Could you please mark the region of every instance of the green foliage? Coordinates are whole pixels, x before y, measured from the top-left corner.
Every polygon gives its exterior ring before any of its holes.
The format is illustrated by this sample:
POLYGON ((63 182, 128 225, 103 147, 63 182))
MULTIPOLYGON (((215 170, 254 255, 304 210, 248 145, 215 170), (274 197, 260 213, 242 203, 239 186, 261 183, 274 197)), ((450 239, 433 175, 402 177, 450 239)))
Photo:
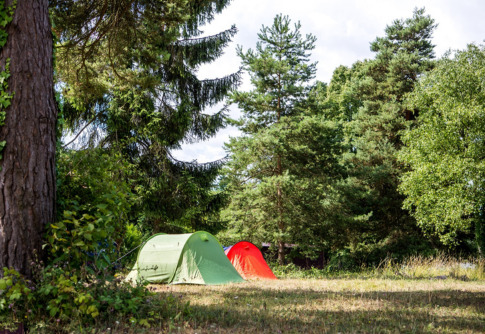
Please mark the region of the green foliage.
POLYGON ((401 240, 418 237, 420 232, 416 226, 416 222, 402 206, 404 198, 397 190, 404 167, 397 160, 397 152, 402 145, 400 131, 405 128, 406 120, 412 119, 412 113, 403 102, 404 96, 412 90, 419 77, 433 67, 433 46, 431 42, 431 36, 435 27, 434 20, 425 14, 423 9, 415 9, 412 18, 394 21, 391 25, 386 27, 385 36, 376 38, 371 44, 371 48, 376 54, 374 59, 356 62, 351 68, 340 67, 336 70, 327 90, 327 98, 319 101, 325 115, 342 125, 345 150, 340 159, 341 164, 346 167, 346 180, 335 186, 339 195, 336 199, 342 208, 339 223, 346 246, 351 252, 368 248, 369 254, 362 253, 363 258, 374 257, 376 248, 396 249, 401 240))
MULTIPOLYGON (((10 64, 10 60, 8 57, 5 62, 4 69, 0 73, 0 127, 5 125, 5 121, 6 115, 5 109, 11 105, 11 101, 13 97, 13 93, 8 93, 8 80, 10 76, 9 68, 10 64)), ((6 8, 4 2, 0 3, 0 51, 6 43, 8 35, 5 29, 8 24, 12 21, 16 4, 15 0, 12 5, 6 8)), ((0 141, 0 159, 2 159, 2 151, 6 144, 6 141, 0 141)))
POLYGON ((296 119, 284 117, 275 125, 249 137, 233 139, 227 146, 231 148, 232 156, 228 163, 227 178, 231 195, 231 203, 224 216, 231 221, 232 228, 237 230, 241 237, 260 242, 277 241, 283 236, 285 242, 298 243, 312 258, 327 243, 333 231, 333 227, 327 224, 335 209, 330 200, 334 193, 331 185, 333 178, 337 177, 339 171, 336 161, 340 148, 334 141, 337 130, 335 124, 317 116, 303 116, 296 119), (284 163, 284 175, 274 175, 275 158, 278 153, 284 163), (283 194, 282 214, 278 215, 276 208, 278 186, 283 194), (278 231, 277 221, 284 221, 285 230, 278 231))
POLYGON ((79 318, 85 316, 89 318, 96 318, 99 314, 93 295, 85 288, 76 271, 66 270, 55 265, 46 268, 42 270, 39 281, 37 283, 38 289, 36 293, 38 296, 36 302, 44 304, 49 317, 58 319, 63 322, 67 322, 72 318, 79 318))
POLYGON ((222 205, 223 197, 212 189, 223 160, 205 164, 179 162, 172 157, 171 150, 180 148, 181 143, 209 139, 225 124, 226 108, 209 115, 204 110, 223 101, 229 91, 239 85, 240 73, 234 73, 222 78, 199 80, 196 75, 199 66, 213 61, 219 57, 237 30, 234 26, 214 36, 201 37, 199 27, 209 22, 228 5, 228 0, 193 1, 143 0, 130 5, 110 0, 105 3, 60 0, 51 2, 52 17, 59 35, 57 77, 63 88, 62 92, 65 123, 69 130, 83 132, 83 142, 95 146, 101 146, 120 153, 133 167, 129 176, 131 184, 140 199, 136 204, 134 216, 144 217, 140 220, 155 231, 186 231, 213 225, 214 231, 219 228, 215 213, 222 205), (91 27, 91 22, 99 22, 91 27))
POLYGON ((3 268, 2 278, 0 278, 0 326, 10 326, 15 324, 15 323, 24 321, 32 312, 32 301, 33 297, 29 282, 22 277, 18 272, 13 269, 3 268))
POLYGON ((309 51, 314 48, 315 39, 314 35, 301 36, 299 22, 291 29, 289 17, 277 15, 271 27, 263 27, 258 35, 259 39, 255 50, 244 52, 239 48, 238 53, 242 60, 244 69, 248 70, 254 89, 249 92, 235 92, 231 99, 243 110, 243 116, 238 123, 245 136, 232 139, 226 146, 231 155, 228 162, 223 182, 230 193, 230 203, 223 216, 229 223, 231 230, 242 238, 258 242, 271 242, 278 245, 278 258, 281 264, 284 260, 284 243, 298 243, 304 252, 313 258, 325 243, 328 229, 326 223, 334 208, 329 200, 335 194, 331 184, 339 174, 337 159, 341 149, 338 139, 339 128, 337 124, 317 114, 313 107, 313 100, 309 97, 311 89, 310 81, 315 75, 315 64, 309 63, 309 51))
MULTIPOLYGON (((7 108, 10 106, 12 97, 13 97, 13 93, 7 93, 8 85, 7 81, 10 76, 9 69, 10 64, 10 60, 8 58, 5 64, 5 70, 1 72, 0 73, 0 92, 1 90, 0 99, 0 110, 5 110, 7 108)), ((4 126, 5 117, 5 113, 6 112, 2 111, 2 114, 0 114, 0 124, 4 126)))
POLYGON ((445 57, 439 62, 435 70, 424 77, 409 98, 409 107, 419 111, 417 121, 404 134, 403 138, 405 145, 400 154, 400 159, 411 167, 410 171, 403 175, 400 189, 407 197, 404 204, 407 209, 411 210, 419 225, 428 234, 438 236, 444 245, 455 246, 460 243, 459 233, 470 233, 474 224, 479 232, 477 236, 478 241, 482 232, 483 220, 481 216, 485 202, 484 191, 484 134, 485 86, 483 80, 485 73, 485 50, 483 46, 469 45, 467 49, 445 57))
POLYGON ((47 263, 35 263, 34 282, 26 281, 15 271, 5 271, 4 281, 0 280, 0 289, 5 281, 7 287, 0 295, 0 304, 9 305, 0 311, 0 321, 4 324, 12 324, 18 321, 22 322, 34 332, 70 332, 77 327, 101 326, 116 327, 116 322, 131 326, 140 326, 149 327, 154 321, 154 312, 163 313, 166 303, 151 304, 152 293, 143 286, 134 287, 122 281, 116 272, 122 270, 117 260, 127 248, 136 246, 141 242, 142 234, 128 219, 131 206, 135 199, 124 176, 129 170, 127 164, 117 155, 112 155, 101 149, 86 151, 60 151, 58 163, 59 207, 61 211, 57 222, 52 223, 47 229, 44 248, 48 251, 47 263))
MULTIPOLYGON (((49 255, 57 261, 68 261, 70 266, 82 265, 86 260, 86 256, 89 252, 96 253, 100 252, 100 245, 104 245, 110 251, 114 246, 109 244, 108 240, 116 240, 115 234, 117 213, 109 210, 107 205, 100 204, 95 209, 92 215, 85 213, 81 215, 74 211, 65 211, 63 219, 51 225, 47 230, 47 238, 49 255)), ((102 252, 102 258, 95 257, 93 265, 96 269, 106 269, 114 259, 109 259, 107 252, 102 252)), ((112 204, 117 205, 121 204, 118 196, 123 194, 116 193, 106 200, 112 202, 112 204)), ((78 207, 79 211, 86 212, 93 211, 93 209, 89 207, 78 207)))
POLYGON ((35 291, 31 300, 34 310, 41 304, 44 308, 41 312, 32 314, 28 323, 39 330, 67 332, 69 327, 81 325, 86 326, 101 324, 115 327, 115 321, 136 325, 150 326, 153 319, 153 310, 147 306, 147 300, 153 295, 143 286, 133 287, 114 275, 115 271, 121 269, 115 261, 120 256, 119 249, 124 251, 135 243, 141 242, 141 235, 128 219, 131 206, 135 199, 124 176, 129 170, 128 165, 117 155, 112 155, 101 149, 86 151, 62 151, 59 155, 59 207, 63 210, 57 222, 53 223, 47 228, 46 245, 49 257, 47 266, 39 264, 36 272, 35 291), (124 244, 125 236, 128 244, 124 244))
POLYGON ((337 251, 330 255, 329 260, 325 268, 325 272, 330 273, 353 272, 357 271, 361 268, 359 264, 360 259, 357 253, 353 252, 348 249, 342 249, 337 251))
POLYGON ((114 325, 115 321, 141 323, 149 326, 149 321, 153 321, 150 306, 148 302, 153 295, 143 286, 134 287, 118 278, 111 276, 98 277, 97 279, 87 282, 85 276, 79 276, 78 272, 73 273, 55 265, 43 269, 37 284, 36 303, 47 305, 46 309, 50 318, 58 319, 57 322, 68 324, 77 321, 84 325, 99 323, 114 325))
POLYGON ((300 31, 301 26, 299 22, 294 25, 293 30, 290 25, 291 21, 288 16, 277 15, 271 27, 263 26, 258 36, 259 40, 256 45, 256 50, 249 49, 245 54, 242 47, 238 47, 238 54, 242 60, 243 68, 249 72, 254 90, 249 92, 234 92, 231 98, 244 112, 241 129, 245 133, 255 133, 266 126, 270 126, 279 121, 280 117, 293 115, 301 113, 302 104, 306 99, 310 88, 309 81, 314 78, 316 71, 316 63, 309 63, 310 51, 314 49, 316 37, 310 34, 303 38, 300 31))
POLYGON ((56 265, 49 265, 43 268, 39 264, 34 283, 23 279, 21 275, 14 270, 4 269, 3 278, 0 279, 0 326, 5 327, 14 327, 18 323, 22 323, 32 331, 42 333, 56 332, 61 333, 76 331, 79 326, 97 328, 150 327, 161 317, 170 316, 177 301, 155 298, 154 294, 141 285, 134 287, 118 278, 111 276, 100 276, 95 279, 90 279, 79 271, 56 265))
POLYGON ((58 155, 58 220, 47 228, 47 247, 50 259, 62 262, 67 260, 73 268, 89 261, 91 265, 86 269, 93 270, 98 274, 106 270, 112 270, 112 262, 120 256, 120 252, 127 252, 138 245, 142 240, 135 232, 139 228, 132 225, 137 222, 132 217, 132 208, 138 198, 133 192, 129 177, 131 166, 118 154, 100 148, 95 150, 61 151, 58 155), (125 238, 129 230, 130 238, 125 238))
POLYGON ((36 272, 35 291, 32 301, 35 305, 44 305, 48 313, 34 314, 32 322, 35 326, 44 323, 52 330, 59 331, 62 325, 78 323, 85 325, 109 321, 114 322, 114 318, 126 321, 131 317, 135 323, 142 322, 148 324, 150 317, 147 310, 139 313, 133 311, 141 307, 151 295, 144 287, 132 287, 114 276, 114 272, 117 268, 115 261, 120 255, 119 249, 127 250, 123 242, 128 229, 130 248, 140 237, 128 219, 131 206, 135 199, 123 175, 129 172, 129 166, 117 155, 112 155, 101 149, 86 151, 61 151, 58 162, 59 208, 63 210, 56 222, 47 227, 45 247, 48 251, 48 265, 39 264, 36 272))
POLYGON ((484 255, 485 251, 485 207, 483 206, 482 205, 480 212, 477 216, 478 216, 475 222, 474 221, 475 227, 475 239, 478 250, 479 255, 483 258, 485 257, 484 255))
POLYGON ((147 239, 151 235, 148 233, 143 231, 141 227, 142 224, 139 221, 137 224, 131 223, 126 224, 125 228, 125 232, 123 238, 123 243, 120 249, 120 254, 123 254, 124 257, 122 263, 125 268, 132 268, 132 264, 136 262, 137 250, 140 245, 142 245, 143 241, 147 239))
POLYGON ((13 1, 12 5, 8 7, 5 7, 5 3, 3 1, 0 5, 0 50, 4 47, 7 41, 8 34, 5 30, 6 26, 12 21, 14 12, 16 7, 16 1, 13 1))
MULTIPOLYGON (((71 150, 61 149, 58 153, 57 167, 58 207, 59 219, 62 215, 64 210, 69 208, 73 202, 77 202, 86 205, 96 206, 98 204, 105 204, 107 199, 99 195, 118 192, 127 194, 127 196, 123 196, 119 199, 131 202, 135 200, 131 191, 133 186, 129 183, 132 166, 119 153, 101 148, 91 150, 71 150)), ((110 204, 114 211, 117 204, 110 204)), ((123 214, 121 210, 117 210, 119 214, 123 214)))

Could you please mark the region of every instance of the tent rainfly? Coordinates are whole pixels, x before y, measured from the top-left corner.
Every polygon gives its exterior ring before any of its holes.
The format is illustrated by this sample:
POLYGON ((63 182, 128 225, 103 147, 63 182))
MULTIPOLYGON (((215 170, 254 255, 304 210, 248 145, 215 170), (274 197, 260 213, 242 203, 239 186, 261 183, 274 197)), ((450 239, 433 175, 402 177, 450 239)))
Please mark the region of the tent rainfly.
POLYGON ((210 285, 242 282, 244 281, 225 255, 221 246, 215 237, 209 233, 200 231, 192 234, 180 234, 176 235, 162 234, 157 234, 148 239, 139 250, 134 267, 126 279, 132 282, 144 280, 154 283, 189 284, 206 284, 210 285))
POLYGON ((225 250, 227 256, 240 275, 245 279, 277 279, 267 264, 258 248, 252 243, 245 241, 241 241, 230 247, 225 250))

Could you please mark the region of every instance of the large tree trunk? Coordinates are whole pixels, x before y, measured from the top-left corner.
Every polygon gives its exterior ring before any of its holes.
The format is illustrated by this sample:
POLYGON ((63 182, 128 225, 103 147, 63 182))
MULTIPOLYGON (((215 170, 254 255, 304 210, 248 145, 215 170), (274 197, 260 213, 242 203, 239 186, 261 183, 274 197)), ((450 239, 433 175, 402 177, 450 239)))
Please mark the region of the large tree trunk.
MULTIPOLYGON (((57 113, 53 92, 53 79, 52 38, 48 10, 48 0, 18 0, 12 23, 7 28, 8 38, 6 44, 0 52, 0 67, 4 68, 6 59, 10 58, 10 68, 9 91, 14 92, 12 103, 6 111, 6 124, 0 129, 0 140, 6 140, 0 174, 0 267, 12 267, 24 274, 30 276, 32 262, 41 256, 42 237, 45 225, 54 221, 55 213, 55 171, 56 123, 57 113)), ((5 1, 9 4, 13 1, 5 1)))

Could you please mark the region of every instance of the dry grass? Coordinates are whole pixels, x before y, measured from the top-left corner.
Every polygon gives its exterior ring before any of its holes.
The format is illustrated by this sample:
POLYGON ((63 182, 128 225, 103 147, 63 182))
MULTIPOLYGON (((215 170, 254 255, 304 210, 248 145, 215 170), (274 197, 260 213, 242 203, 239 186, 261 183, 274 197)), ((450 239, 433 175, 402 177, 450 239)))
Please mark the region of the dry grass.
POLYGON ((451 257, 444 254, 432 257, 414 256, 398 264, 393 263, 388 261, 383 263, 382 270, 384 272, 394 271, 405 277, 414 278, 431 278, 435 277, 448 278, 448 277, 465 280, 485 280, 485 262, 476 258, 468 259, 463 259, 451 257))
POLYGON ((464 281, 448 278, 444 279, 286 279, 275 281, 261 281, 221 286, 161 285, 152 285, 162 298, 176 298, 181 304, 191 303, 168 322, 163 323, 159 329, 152 328, 149 332, 214 333, 485 333, 485 281, 464 281))

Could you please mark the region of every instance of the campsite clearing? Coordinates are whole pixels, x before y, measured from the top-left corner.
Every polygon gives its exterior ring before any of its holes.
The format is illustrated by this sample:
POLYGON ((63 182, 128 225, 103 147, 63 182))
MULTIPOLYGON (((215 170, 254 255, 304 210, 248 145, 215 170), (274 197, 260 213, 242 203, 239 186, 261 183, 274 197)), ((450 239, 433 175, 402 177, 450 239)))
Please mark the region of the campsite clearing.
POLYGON ((449 279, 425 279, 415 280, 393 279, 350 279, 286 279, 214 286, 190 285, 150 285, 149 288, 159 293, 160 298, 169 298, 176 301, 180 307, 173 318, 161 324, 162 328, 153 328, 147 331, 153 333, 161 330, 176 333, 338 333, 482 333, 485 329, 485 281, 464 281, 449 279))

